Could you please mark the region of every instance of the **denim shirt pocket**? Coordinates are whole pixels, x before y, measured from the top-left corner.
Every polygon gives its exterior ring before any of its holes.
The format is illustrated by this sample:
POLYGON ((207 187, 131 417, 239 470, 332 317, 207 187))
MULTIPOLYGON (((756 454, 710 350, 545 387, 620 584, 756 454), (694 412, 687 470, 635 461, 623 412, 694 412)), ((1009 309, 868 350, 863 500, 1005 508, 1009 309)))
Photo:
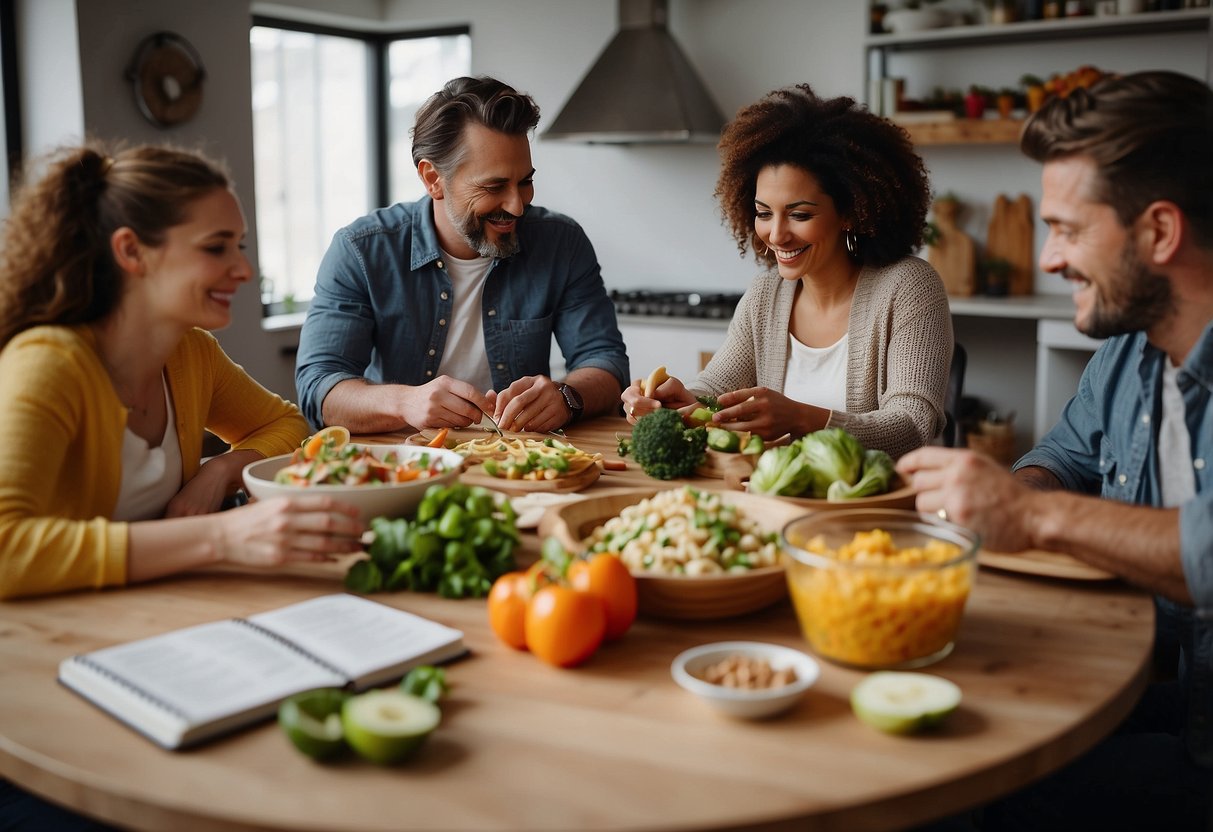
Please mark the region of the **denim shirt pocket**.
POLYGON ((1134 485, 1128 472, 1124 470, 1123 461, 1117 458, 1115 451, 1114 443, 1106 435, 1100 438, 1099 461, 1099 469, 1102 479, 1101 493, 1103 497, 1123 502, 1131 500, 1134 485))
POLYGON ((550 361, 552 338, 553 315, 543 317, 530 319, 517 319, 508 321, 509 343, 514 378, 526 375, 550 375, 550 361))

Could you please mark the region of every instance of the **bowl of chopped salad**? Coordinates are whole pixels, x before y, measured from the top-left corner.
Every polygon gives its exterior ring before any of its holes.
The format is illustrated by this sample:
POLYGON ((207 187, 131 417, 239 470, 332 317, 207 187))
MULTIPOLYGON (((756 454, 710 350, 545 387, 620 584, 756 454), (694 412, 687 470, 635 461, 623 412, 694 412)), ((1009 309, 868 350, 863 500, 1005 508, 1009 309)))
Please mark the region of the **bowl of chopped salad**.
POLYGON ((256 499, 322 494, 358 507, 364 523, 375 517, 402 517, 414 511, 430 485, 449 483, 459 478, 464 462, 462 455, 449 450, 408 445, 368 445, 342 441, 341 437, 316 441, 317 436, 309 437, 295 453, 268 458, 250 464, 243 469, 243 480, 250 495, 256 499))
POLYGON ((550 508, 539 522, 540 537, 554 536, 571 552, 608 552, 621 558, 636 580, 640 613, 653 617, 694 620, 725 618, 754 612, 786 598, 788 590, 777 530, 805 512, 798 506, 763 496, 682 486, 664 490, 632 490, 599 495, 550 508))

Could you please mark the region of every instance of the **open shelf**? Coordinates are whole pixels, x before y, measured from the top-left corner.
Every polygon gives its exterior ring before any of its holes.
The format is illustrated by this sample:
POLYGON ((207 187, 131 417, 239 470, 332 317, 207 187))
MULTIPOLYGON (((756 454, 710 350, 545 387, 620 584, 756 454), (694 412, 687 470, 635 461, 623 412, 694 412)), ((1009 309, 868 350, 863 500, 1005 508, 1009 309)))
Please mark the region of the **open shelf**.
POLYGON ((1012 144, 1018 142, 1023 121, 1019 119, 999 119, 959 119, 948 121, 911 123, 899 125, 905 128, 916 145, 981 144, 1012 144))
POLYGON ((870 35, 864 40, 867 48, 898 51, 967 46, 998 43, 1035 42, 1050 39, 1068 39, 1084 37, 1107 37, 1119 34, 1134 35, 1148 33, 1208 29, 1213 15, 1209 7, 1100 17, 1065 18, 1053 20, 1025 21, 1005 24, 956 26, 901 34, 884 34, 870 35))

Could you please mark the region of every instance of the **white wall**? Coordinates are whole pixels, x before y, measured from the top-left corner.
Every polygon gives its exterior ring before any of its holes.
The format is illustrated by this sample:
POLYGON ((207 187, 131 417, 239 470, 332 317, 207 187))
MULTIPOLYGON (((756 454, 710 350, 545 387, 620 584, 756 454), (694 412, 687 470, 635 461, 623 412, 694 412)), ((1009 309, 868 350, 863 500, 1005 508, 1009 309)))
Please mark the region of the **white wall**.
MULTIPOLYGON (((616 146, 570 144, 539 139, 532 144, 536 175, 536 203, 570 215, 583 225, 595 247, 608 288, 672 287, 743 291, 756 269, 752 259, 742 260, 721 222, 712 196, 717 172, 717 153, 712 145, 616 146)), ((822 93, 860 95, 864 57, 859 43, 866 16, 863 4, 846 0, 670 0, 670 29, 727 117, 773 88, 809 81, 822 93)), ((541 107, 540 136, 618 28, 616 0, 386 0, 385 15, 403 26, 420 28, 471 22, 473 73, 493 75, 532 95, 541 107)))

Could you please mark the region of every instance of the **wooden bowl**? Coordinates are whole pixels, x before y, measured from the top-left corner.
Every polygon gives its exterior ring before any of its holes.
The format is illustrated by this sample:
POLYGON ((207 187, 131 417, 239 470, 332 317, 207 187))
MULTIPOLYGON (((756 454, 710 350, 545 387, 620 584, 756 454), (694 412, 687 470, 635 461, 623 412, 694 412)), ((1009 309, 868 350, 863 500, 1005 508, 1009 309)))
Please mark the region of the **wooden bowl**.
MULTIPOLYGON (((672 575, 633 571, 637 583, 640 611, 648 616, 689 620, 717 619, 741 615, 759 610, 779 601, 787 596, 786 574, 783 565, 740 572, 698 576, 672 575)), ((585 549, 585 539, 599 526, 620 513, 626 507, 658 493, 658 489, 622 491, 596 496, 548 509, 540 522, 538 531, 541 536, 555 535, 570 550, 579 552, 585 549)), ((724 502, 736 505, 767 531, 779 533, 788 522, 807 513, 801 506, 768 497, 724 490, 721 495, 724 502)))

